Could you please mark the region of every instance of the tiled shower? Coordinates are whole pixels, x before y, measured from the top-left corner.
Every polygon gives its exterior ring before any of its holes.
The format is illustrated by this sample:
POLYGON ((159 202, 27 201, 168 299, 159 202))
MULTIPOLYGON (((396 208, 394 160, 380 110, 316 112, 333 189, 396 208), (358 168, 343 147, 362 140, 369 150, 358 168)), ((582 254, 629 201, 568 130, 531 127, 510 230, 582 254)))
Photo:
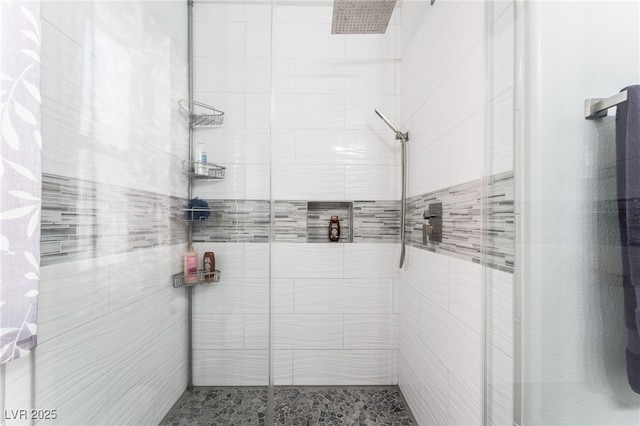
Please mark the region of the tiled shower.
MULTIPOLYGON (((224 180, 194 182, 193 194, 209 202, 212 218, 190 225, 196 252, 214 251, 221 281, 193 287, 193 383, 196 387, 303 386, 398 386, 418 424, 481 424, 483 420, 483 261, 496 282, 511 283, 514 265, 513 152, 502 149, 485 169, 484 131, 486 27, 500 21, 505 6, 485 22, 485 2, 439 1, 400 2, 384 35, 330 35, 332 2, 277 1, 273 2, 196 1, 193 5, 193 98, 225 111, 222 127, 193 129, 193 140, 204 144, 210 161, 227 168, 224 180), (372 112, 376 107, 408 132, 407 255, 403 269, 399 269, 400 146, 384 123, 372 112), (443 202, 443 242, 422 241, 422 214, 431 202, 443 202), (341 216, 344 239, 331 244, 319 237, 331 213, 341 216), (492 214, 482 215, 487 202, 492 214)), ((185 289, 172 287, 171 275, 180 272, 189 237, 180 209, 188 197, 181 161, 190 159, 188 123, 177 103, 188 98, 187 1, 131 2, 42 2, 42 76, 43 184, 41 285, 38 347, 34 354, 5 366, 4 407, 56 408, 59 424, 158 424, 185 390, 188 372, 187 329, 188 302, 185 289)))

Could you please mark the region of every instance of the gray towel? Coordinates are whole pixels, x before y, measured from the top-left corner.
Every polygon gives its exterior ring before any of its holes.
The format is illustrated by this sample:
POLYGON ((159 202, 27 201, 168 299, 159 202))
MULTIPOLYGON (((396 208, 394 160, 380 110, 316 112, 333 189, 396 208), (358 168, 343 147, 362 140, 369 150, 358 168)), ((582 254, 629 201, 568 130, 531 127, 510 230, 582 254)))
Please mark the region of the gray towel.
POLYGON ((640 86, 636 85, 622 89, 627 91, 627 101, 617 106, 616 125, 617 184, 619 226, 621 235, 625 320, 627 331, 627 344, 626 353, 628 381, 631 387, 636 393, 640 393, 640 312, 638 308, 640 304, 640 86))

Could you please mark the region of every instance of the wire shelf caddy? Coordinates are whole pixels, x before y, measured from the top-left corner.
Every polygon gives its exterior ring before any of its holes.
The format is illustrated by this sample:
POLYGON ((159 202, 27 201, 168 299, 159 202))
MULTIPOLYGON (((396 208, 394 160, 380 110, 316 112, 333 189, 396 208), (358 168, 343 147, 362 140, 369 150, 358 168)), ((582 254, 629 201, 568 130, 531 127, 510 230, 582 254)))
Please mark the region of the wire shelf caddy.
POLYGON ((190 125, 192 128, 199 127, 218 127, 222 125, 224 121, 224 111, 219 110, 212 106, 200 102, 194 101, 189 102, 182 99, 178 101, 179 108, 185 113, 189 115, 190 121, 190 125))

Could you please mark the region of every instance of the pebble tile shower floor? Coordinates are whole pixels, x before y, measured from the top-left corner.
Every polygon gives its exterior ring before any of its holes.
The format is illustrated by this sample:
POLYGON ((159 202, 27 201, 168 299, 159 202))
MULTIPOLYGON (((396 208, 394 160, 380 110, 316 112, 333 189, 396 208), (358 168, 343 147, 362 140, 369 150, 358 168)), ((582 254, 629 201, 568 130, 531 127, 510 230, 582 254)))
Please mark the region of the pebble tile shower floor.
MULTIPOLYGON (((354 425, 358 426, 371 425, 417 425, 398 386, 344 386, 322 387, 317 386, 299 387, 287 387, 274 387, 274 424, 287 426, 342 425, 354 425)), ((267 387, 197 387, 190 391, 186 390, 160 424, 161 426, 204 425, 235 426, 256 425, 266 425, 267 399, 267 387)))

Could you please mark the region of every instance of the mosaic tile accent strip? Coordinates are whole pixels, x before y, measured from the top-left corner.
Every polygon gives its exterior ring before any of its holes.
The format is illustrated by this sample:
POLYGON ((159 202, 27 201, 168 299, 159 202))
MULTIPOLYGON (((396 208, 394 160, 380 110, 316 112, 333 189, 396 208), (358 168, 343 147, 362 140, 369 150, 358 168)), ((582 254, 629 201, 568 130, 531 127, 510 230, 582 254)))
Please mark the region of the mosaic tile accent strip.
MULTIPOLYGON (((437 191, 409 198, 405 226, 405 237, 408 245, 419 248, 479 263, 481 259, 482 229, 482 182, 478 180, 437 191), (423 245, 422 226, 427 221, 422 218, 423 211, 428 209, 428 205, 437 202, 443 203, 443 227, 442 242, 436 243, 430 241, 423 245)), ((514 262, 515 234, 513 192, 513 176, 510 172, 490 178, 486 196, 486 206, 488 214, 486 234, 489 247, 487 258, 489 267, 513 273, 514 262)))
POLYGON ((270 204, 269 200, 207 200, 211 211, 211 215, 208 220, 192 222, 192 240, 196 242, 241 242, 264 243, 269 242, 270 204))
MULTIPOLYGON (((369 201, 353 201, 353 242, 366 243, 378 242, 383 243, 399 243, 400 215, 400 201, 379 201, 375 200, 369 201)), ((275 213, 274 236, 275 241, 297 242, 304 243, 308 242, 307 238, 308 202, 303 200, 292 201, 288 200, 277 200, 275 204, 275 213)), ((326 224, 318 225, 318 235, 324 235, 320 228, 325 229, 328 225, 329 216, 326 216, 326 224)), ((345 214, 340 214, 342 235, 344 237, 344 220, 345 214)), ((344 242, 344 238, 340 239, 344 242)))
POLYGON ((353 213, 354 213, 353 225, 354 229, 354 242, 366 242, 399 243, 400 239, 400 201, 354 201, 353 213))
POLYGON ((491 177, 487 184, 486 202, 487 216, 485 235, 486 252, 485 259, 489 267, 507 272, 513 272, 515 264, 515 234, 514 181, 512 172, 491 177))
POLYGON ((180 207, 185 203, 184 199, 127 188, 48 174, 43 174, 41 231, 41 262, 42 266, 160 246, 187 243, 187 228, 180 218, 180 207))
POLYGON ((298 242, 305 243, 307 240, 307 201, 299 201, 277 200, 274 203, 274 239, 278 242, 298 242))
MULTIPOLYGON (((350 386, 330 387, 318 387, 308 386, 302 387, 276 386, 274 390, 274 424, 287 426, 312 425, 413 425, 417 424, 398 386, 372 386, 354 387, 350 386)), ((171 425, 266 425, 267 397, 267 387, 198 387, 184 393, 161 422, 160 426, 171 425)))

